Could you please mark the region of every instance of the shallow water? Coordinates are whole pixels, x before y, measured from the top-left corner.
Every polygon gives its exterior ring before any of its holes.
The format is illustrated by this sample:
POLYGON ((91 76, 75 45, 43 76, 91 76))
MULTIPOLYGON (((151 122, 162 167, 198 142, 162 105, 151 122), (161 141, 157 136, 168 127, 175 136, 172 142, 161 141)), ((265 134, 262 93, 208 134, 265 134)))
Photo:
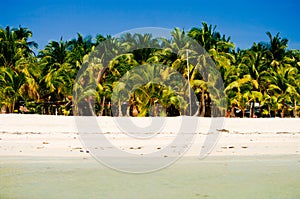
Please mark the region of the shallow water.
POLYGON ((293 199, 300 198, 300 156, 281 156, 223 157, 208 157, 202 160, 195 158, 182 158, 174 164, 167 168, 154 172, 146 174, 127 174, 116 171, 103 166, 94 159, 72 158, 34 158, 0 157, 0 199, 7 199, 12 198, 16 199, 85 198, 156 198, 231 198, 289 198, 293 199))

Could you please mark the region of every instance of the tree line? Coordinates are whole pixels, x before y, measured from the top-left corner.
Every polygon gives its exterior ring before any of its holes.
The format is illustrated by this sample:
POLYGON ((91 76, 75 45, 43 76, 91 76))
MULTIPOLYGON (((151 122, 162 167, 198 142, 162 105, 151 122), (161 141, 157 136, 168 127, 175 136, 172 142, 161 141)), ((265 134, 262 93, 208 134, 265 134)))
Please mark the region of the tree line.
POLYGON ((268 31, 266 35, 267 41, 255 43, 248 49, 236 49, 235 45, 228 36, 222 34, 216 30, 216 26, 209 25, 203 22, 201 27, 196 27, 186 31, 175 28, 171 33, 171 38, 155 38, 150 34, 134 34, 126 33, 117 38, 100 35, 84 37, 78 33, 76 38, 66 41, 62 39, 55 41, 50 41, 44 48, 36 53, 38 46, 36 42, 31 41, 32 33, 28 28, 21 27, 17 28, 0 28, 0 103, 1 111, 6 113, 23 112, 45 114, 77 115, 88 114, 94 115, 139 116, 169 116, 186 115, 211 116, 215 105, 223 108, 219 111, 231 117, 299 117, 300 83, 300 51, 288 49, 288 39, 281 37, 279 33, 273 35, 268 31), (149 80, 149 82, 131 91, 120 81, 127 76, 126 82, 149 80), (189 85, 193 91, 193 102, 188 101, 189 96, 187 86, 184 82, 178 84, 176 73, 188 80, 189 85), (208 64, 211 60, 216 67, 220 76, 212 75, 216 71, 207 71, 203 66, 208 64), (95 64, 93 75, 87 75, 88 69, 80 76, 76 76, 84 67, 88 68, 91 64, 95 64), (156 73, 160 76, 160 80, 168 81, 170 85, 162 85, 154 81, 151 75, 156 73), (206 53, 199 55, 192 46, 193 41, 202 46, 206 53), (143 66, 142 70, 129 77, 130 71, 139 66, 143 66), (101 60, 97 66, 97 61, 91 61, 94 55, 99 55, 101 60), (81 96, 81 102, 74 100, 79 88, 81 96), (225 93, 225 100, 217 99, 221 92, 225 93), (215 89, 222 79, 222 91, 215 89), (163 65, 168 67, 156 69, 157 64, 163 65), (86 89, 93 84, 93 90, 86 89))

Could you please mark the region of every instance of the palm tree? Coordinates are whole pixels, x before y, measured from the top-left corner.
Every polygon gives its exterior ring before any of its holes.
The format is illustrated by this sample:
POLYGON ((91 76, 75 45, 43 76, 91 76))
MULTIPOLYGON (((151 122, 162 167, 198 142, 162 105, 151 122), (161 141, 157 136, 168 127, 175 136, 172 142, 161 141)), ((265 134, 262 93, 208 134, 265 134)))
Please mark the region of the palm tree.
POLYGON ((23 96, 26 91, 28 96, 33 99, 38 97, 37 86, 35 78, 39 76, 34 76, 38 70, 34 71, 32 66, 36 67, 36 59, 32 56, 34 56, 33 49, 37 47, 36 43, 32 41, 28 41, 32 34, 32 33, 29 29, 20 27, 17 29, 12 29, 8 26, 4 29, 0 29, 0 65, 2 73, 1 78, 2 83, 1 88, 3 89, 1 94, 2 96, 2 104, 5 104, 7 107, 9 112, 13 112, 15 105, 23 96))
POLYGON ((17 39, 23 41, 18 43, 18 47, 23 48, 24 50, 24 56, 27 57, 31 55, 34 55, 34 53, 33 49, 37 49, 38 48, 38 44, 36 42, 32 41, 28 41, 28 39, 32 37, 32 32, 27 28, 22 28, 20 25, 18 29, 14 29, 17 39))
MULTIPOLYGON (((68 62, 75 67, 79 69, 83 62, 83 57, 89 53, 92 49, 93 45, 94 47, 95 45, 92 40, 92 37, 90 36, 83 37, 80 33, 77 33, 77 38, 75 39, 70 40, 72 41, 67 42, 68 49, 70 52, 68 55, 68 62)), ((100 37, 99 35, 98 37, 100 37)), ((100 38, 99 39, 100 41, 100 38)))
POLYGON ((24 86, 26 81, 26 76, 22 73, 16 73, 15 71, 8 67, 1 67, 0 70, 0 86, 1 84, 0 91, 0 103, 3 107, 3 104, 7 109, 8 113, 10 113, 14 112, 16 102, 23 97, 24 86))
POLYGON ((30 100, 39 101, 40 97, 40 91, 39 80, 41 77, 41 72, 42 72, 39 66, 39 62, 35 56, 31 56, 27 58, 22 58, 16 63, 17 69, 19 72, 24 74, 26 78, 26 80, 23 86, 24 90, 23 92, 24 92, 25 101, 30 100))
POLYGON ((44 49, 40 51, 38 56, 40 59, 40 65, 42 72, 41 71, 40 88, 40 96, 43 101, 57 104, 59 102, 66 102, 66 98, 72 94, 72 87, 74 83, 75 79, 76 72, 77 72, 76 68, 71 65, 69 61, 69 49, 68 51, 69 46, 68 42, 63 41, 61 37, 60 42, 54 41, 49 42, 44 49))
POLYGON ((242 112, 242 117, 246 116, 245 115, 245 111, 247 107, 252 101, 253 103, 257 100, 261 100, 262 96, 260 92, 255 90, 257 85, 255 80, 253 80, 251 76, 248 74, 244 75, 243 76, 243 77, 237 79, 229 84, 225 89, 228 99, 228 105, 232 107, 237 106, 242 112))
POLYGON ((292 92, 294 93, 293 98, 293 104, 294 108, 293 111, 294 117, 299 117, 298 112, 297 114, 298 108, 298 104, 300 100, 300 51, 298 50, 291 50, 287 52, 288 56, 290 59, 290 61, 289 61, 292 67, 294 67, 297 72, 298 73, 295 73, 293 78, 291 78, 291 84, 295 89, 296 92, 292 92))
POLYGON ((269 38, 269 43, 262 43, 262 45, 266 48, 268 53, 267 52, 268 59, 272 62, 269 64, 273 67, 279 66, 282 61, 283 61, 286 54, 286 49, 288 45, 288 41, 286 38, 282 38, 278 35, 281 33, 277 33, 273 38, 272 33, 268 32, 266 33, 269 38))
POLYGON ((281 117, 284 117, 287 107, 287 103, 295 104, 297 100, 299 94, 297 90, 297 77, 298 73, 297 64, 294 63, 294 57, 291 52, 286 50, 288 45, 288 39, 280 37, 278 32, 274 37, 270 32, 266 32, 269 38, 269 43, 260 43, 265 48, 266 54, 266 58, 268 61, 268 68, 266 69, 271 75, 269 79, 269 92, 271 96, 275 95, 277 99, 278 108, 281 109, 281 117))
POLYGON ((36 43, 32 41, 28 41, 29 38, 32 37, 32 33, 29 29, 25 28, 19 27, 19 29, 12 29, 8 26, 4 29, 0 29, 0 66, 15 68, 15 64, 19 59, 23 57, 27 57, 34 54, 33 51, 34 48, 38 48, 36 43))
MULTIPOLYGON (((128 104, 127 114, 129 114, 129 110, 133 110, 135 106, 139 111, 138 116, 159 116, 158 106, 162 106, 165 111, 163 115, 167 114, 166 111, 172 106, 179 110, 183 111, 185 107, 184 100, 184 94, 183 90, 184 86, 183 82, 180 86, 180 81, 178 81, 179 73, 174 70, 170 70, 170 68, 163 66, 159 64, 146 64, 133 69, 124 75, 114 86, 114 93, 112 96, 112 100, 115 105, 122 102, 129 101, 128 104)), ((170 111, 168 114, 172 114, 170 111)), ((120 107, 120 103, 118 106, 120 107)))
MULTIPOLYGON (((158 51, 154 53, 154 57, 158 62, 162 63, 171 67, 177 71, 188 81, 190 75, 187 67, 187 51, 189 51, 189 65, 193 66, 196 65, 197 59, 196 55, 197 51, 193 48, 196 42, 192 38, 188 37, 185 31, 178 28, 175 28, 171 33, 172 38, 168 39, 162 38, 162 46, 163 50, 158 51)), ((184 99, 183 101, 189 101, 190 96, 189 95, 189 84, 191 83, 187 81, 185 85, 183 85, 184 99)), ((194 113, 189 113, 191 104, 186 103, 184 108, 181 114, 189 115, 194 113)))
POLYGON ((109 34, 104 41, 98 44, 96 48, 92 50, 91 54, 89 56, 90 60, 88 61, 97 65, 101 65, 98 72, 97 73, 97 77, 96 82, 99 83, 101 82, 104 75, 110 67, 110 63, 113 59, 119 55, 121 55, 124 51, 119 40, 120 39, 112 38, 109 34))
POLYGON ((272 84, 269 85, 269 90, 273 95, 278 96, 280 105, 279 107, 281 110, 281 117, 285 117, 285 111, 287 103, 294 103, 293 98, 296 99, 300 95, 297 91, 297 85, 298 79, 296 78, 298 74, 298 70, 296 68, 289 66, 285 65, 285 66, 281 65, 276 72, 274 70, 271 74, 271 80, 272 84))
MULTIPOLYGON (((242 77, 246 75, 249 75, 252 86, 251 92, 257 92, 261 93, 260 96, 264 96, 263 95, 266 91, 268 84, 263 80, 268 79, 269 75, 264 69, 263 71, 263 69, 266 64, 266 63, 263 52, 255 50, 256 44, 254 43, 252 48, 248 50, 241 51, 241 60, 239 60, 238 67, 238 74, 241 78, 242 77)), ((253 117, 254 113, 254 103, 257 101, 253 101, 250 105, 250 117, 253 117)), ((260 100, 264 99, 261 97, 259 97, 260 100)))

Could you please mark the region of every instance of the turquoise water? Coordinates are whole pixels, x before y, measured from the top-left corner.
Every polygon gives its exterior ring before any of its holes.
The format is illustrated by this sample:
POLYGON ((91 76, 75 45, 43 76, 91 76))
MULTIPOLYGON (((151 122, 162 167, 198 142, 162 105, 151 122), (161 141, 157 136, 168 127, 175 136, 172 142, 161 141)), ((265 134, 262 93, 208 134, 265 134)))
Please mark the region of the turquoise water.
POLYGON ((128 198, 132 199, 149 198, 226 198, 268 198, 272 199, 279 198, 285 198, 295 199, 300 198, 300 156, 261 156, 257 157, 208 157, 202 161, 195 158, 182 158, 174 164, 167 168, 152 173, 144 174, 127 174, 116 171, 103 166, 93 159, 71 158, 73 159, 61 158, 14 158, 0 157, 0 199, 49 199, 70 198, 74 199, 79 198, 128 198))

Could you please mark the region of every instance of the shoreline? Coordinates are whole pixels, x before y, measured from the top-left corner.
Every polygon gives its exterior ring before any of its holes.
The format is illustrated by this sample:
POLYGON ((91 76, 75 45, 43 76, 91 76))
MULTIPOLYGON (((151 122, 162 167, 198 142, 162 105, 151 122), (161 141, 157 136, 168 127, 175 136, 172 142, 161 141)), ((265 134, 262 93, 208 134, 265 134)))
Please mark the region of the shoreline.
POLYGON ((274 198, 299 198, 299 156, 247 156, 241 157, 224 156, 220 157, 208 157, 204 160, 200 161, 194 157, 185 157, 168 166, 149 173, 141 174, 124 173, 99 163, 95 160, 90 158, 84 160, 81 158, 63 158, 55 159, 50 157, 44 158, 32 157, 34 158, 25 158, 15 157, 14 160, 0 157, 1 167, 1 172, 0 176, 5 180, 0 181, 1 198, 107 198, 120 198, 120 195, 125 195, 129 198, 229 198, 274 198))

